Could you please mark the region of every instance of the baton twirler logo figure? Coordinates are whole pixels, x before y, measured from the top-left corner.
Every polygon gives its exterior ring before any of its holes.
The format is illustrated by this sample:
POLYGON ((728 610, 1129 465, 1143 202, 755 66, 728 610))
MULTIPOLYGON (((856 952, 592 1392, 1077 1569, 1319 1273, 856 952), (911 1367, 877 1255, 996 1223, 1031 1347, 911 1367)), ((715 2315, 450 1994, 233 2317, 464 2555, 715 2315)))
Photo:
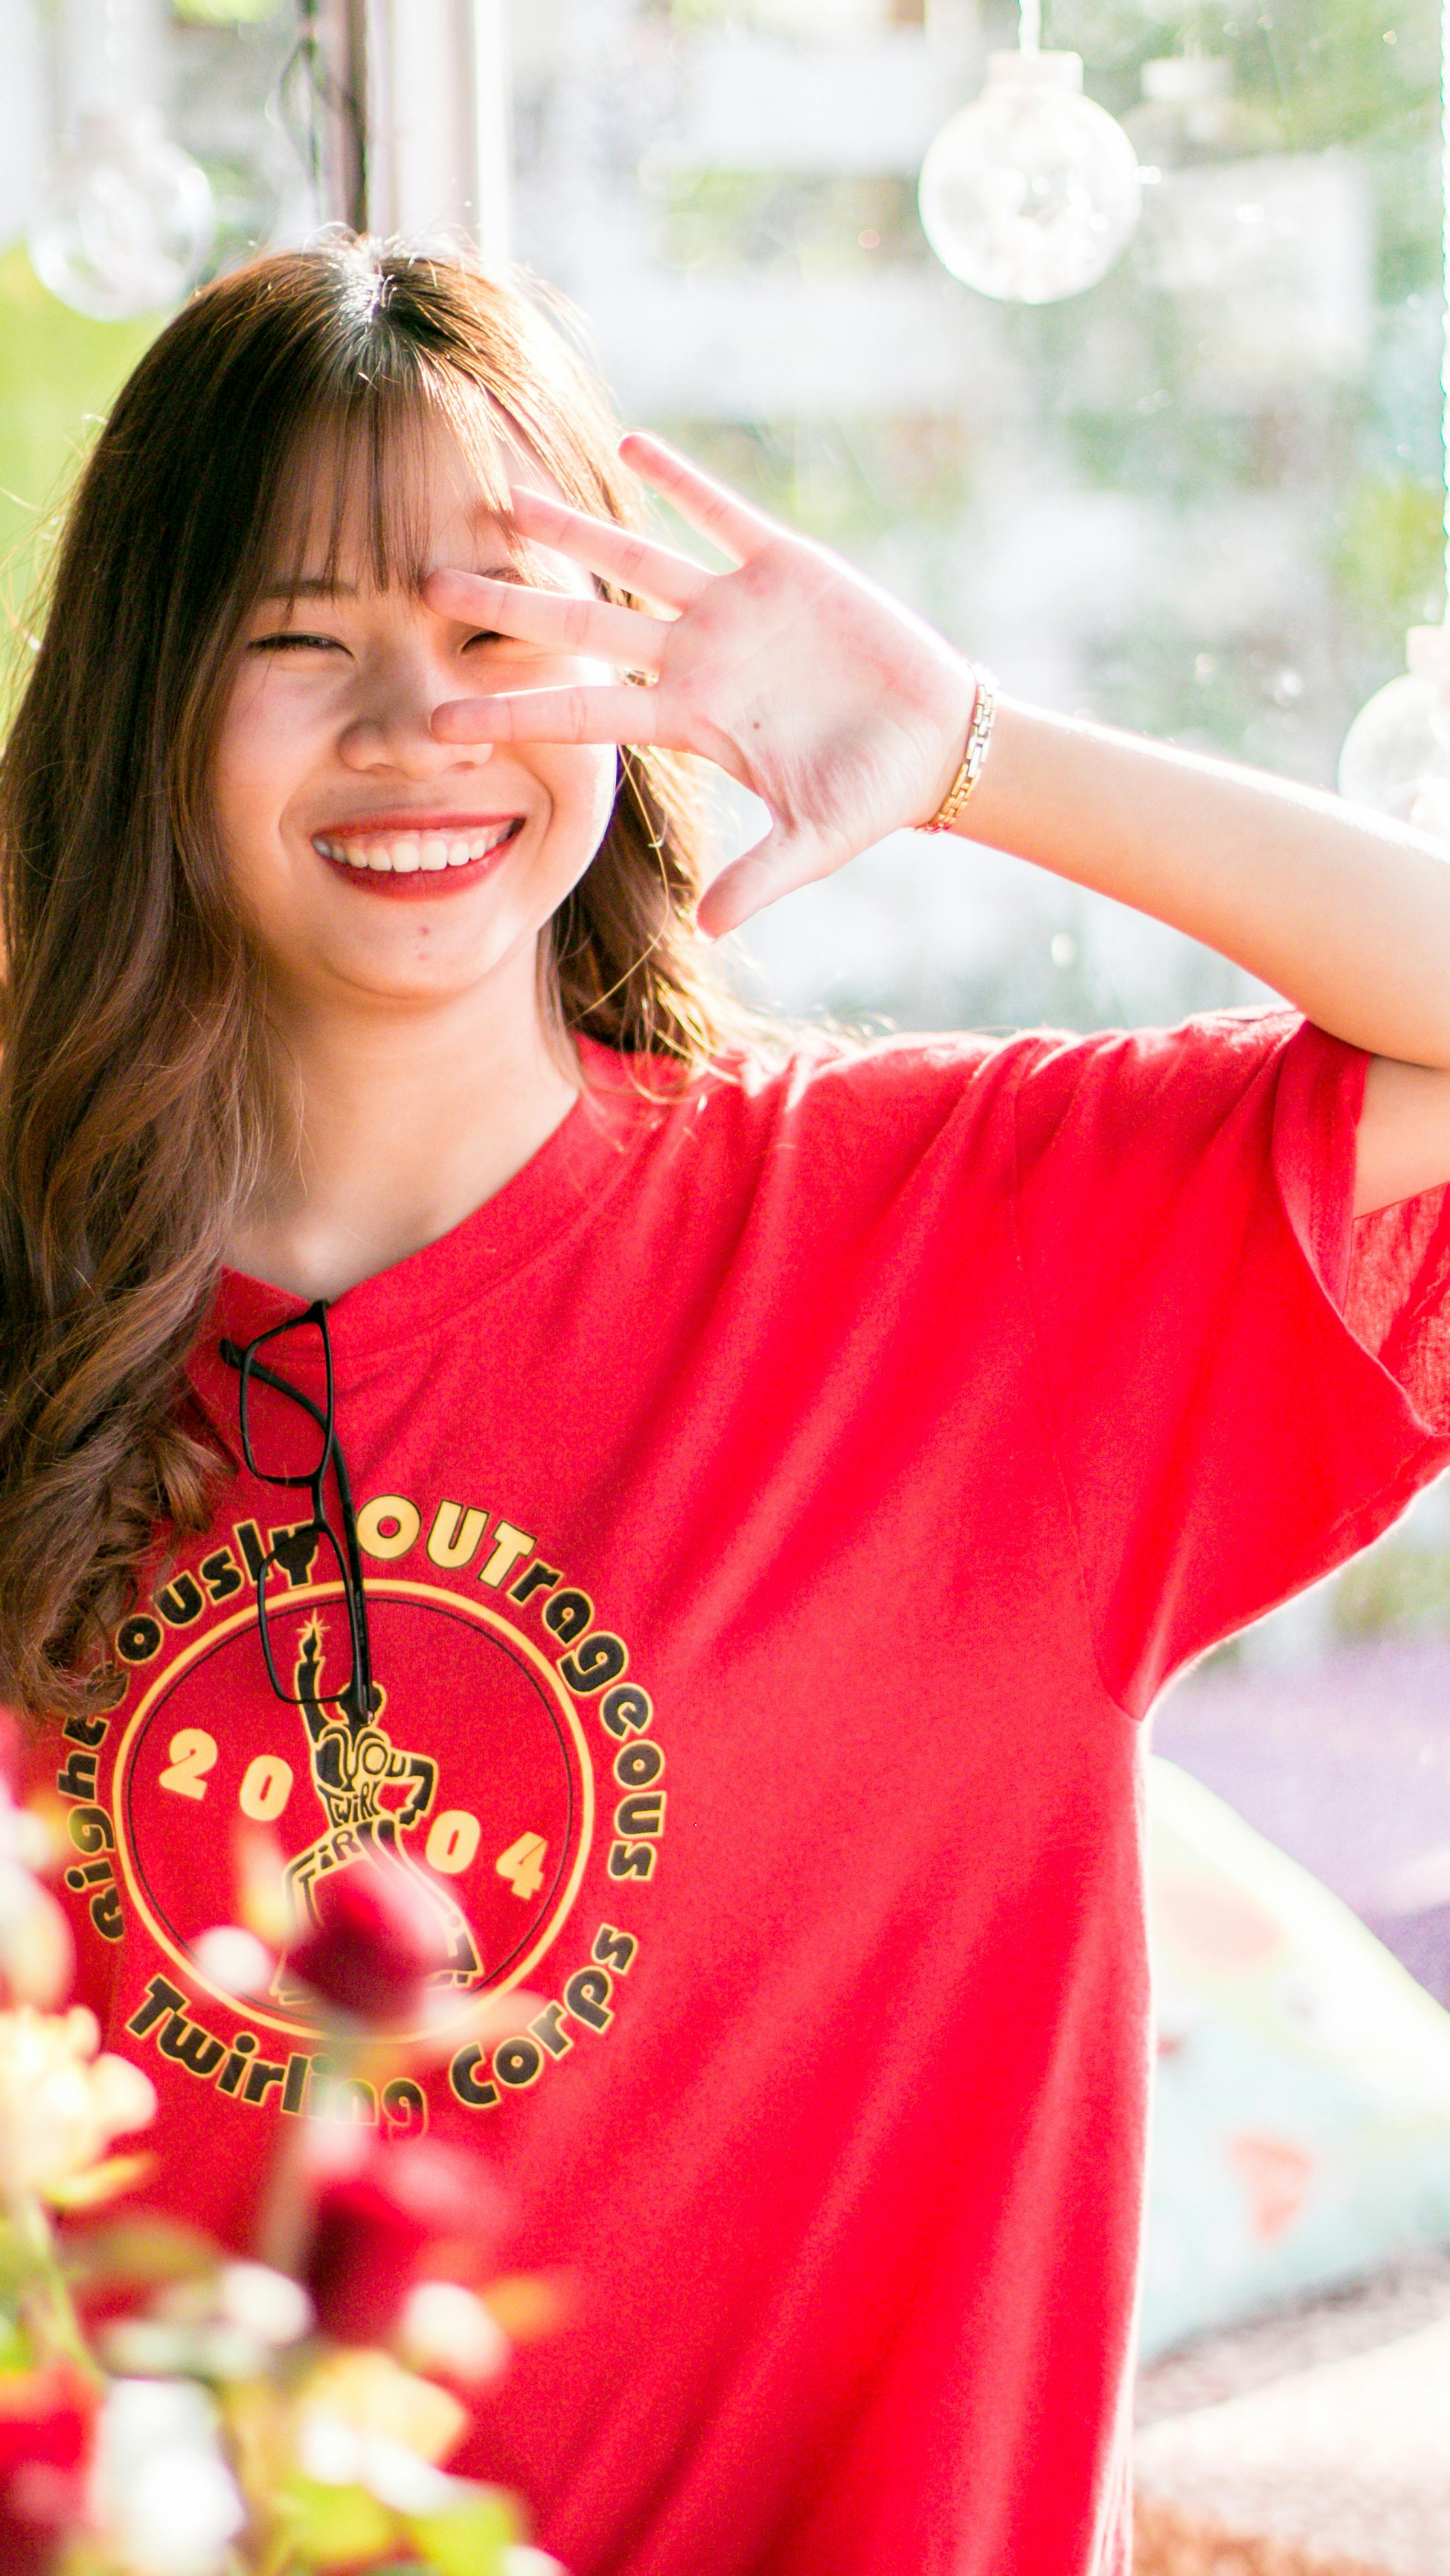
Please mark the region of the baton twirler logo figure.
MULTIPOLYGON (((380 1721, 387 1700, 381 1685, 374 1684, 367 1712, 358 1707, 356 1687, 332 1699, 323 1692, 325 1627, 315 1615, 301 1632, 293 1689, 307 1731, 312 1784, 327 1819, 326 1830, 288 1863, 285 1873, 296 1941, 320 1926, 319 1892, 337 1871, 356 1868, 402 1869, 425 1894, 438 1919, 444 1963, 430 1981, 434 1986, 460 1988, 476 1983, 484 1972, 471 1927, 455 1900, 415 1863, 403 1839, 430 1811, 437 1786, 437 1765, 430 1757, 396 1748, 380 1721), (401 1788, 405 1793, 396 1805, 389 1798, 401 1788)), ((299 1992, 283 1960, 271 1988, 278 2001, 296 2002, 299 1992)))

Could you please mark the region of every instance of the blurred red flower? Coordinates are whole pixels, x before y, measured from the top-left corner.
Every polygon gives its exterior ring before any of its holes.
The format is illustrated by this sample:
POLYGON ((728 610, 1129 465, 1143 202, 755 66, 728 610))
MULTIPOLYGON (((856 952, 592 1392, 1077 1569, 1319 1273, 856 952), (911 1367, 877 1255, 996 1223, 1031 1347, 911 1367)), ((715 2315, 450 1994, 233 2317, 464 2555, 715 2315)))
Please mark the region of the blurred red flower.
POLYGON ((8 2576, 41 2576, 62 2536, 84 2519, 86 2477, 94 2430, 95 2394, 74 2370, 60 2366, 51 2369, 0 2375, 0 2565, 8 2576))
POLYGON ((313 1883, 318 1923, 288 1954, 289 1968, 324 2002, 367 2024, 395 2027, 421 2018, 429 1978, 450 1964, 446 1929, 426 1887, 400 1864, 384 1860, 357 1863, 313 1883))
POLYGON ((359 2168, 325 2180, 318 2190, 305 2278, 321 2331, 344 2344, 385 2344, 396 2327, 409 2294, 421 2277, 478 2277, 492 2259, 507 2224, 507 2202, 476 2158, 436 2142, 420 2140, 375 2146, 359 2168))

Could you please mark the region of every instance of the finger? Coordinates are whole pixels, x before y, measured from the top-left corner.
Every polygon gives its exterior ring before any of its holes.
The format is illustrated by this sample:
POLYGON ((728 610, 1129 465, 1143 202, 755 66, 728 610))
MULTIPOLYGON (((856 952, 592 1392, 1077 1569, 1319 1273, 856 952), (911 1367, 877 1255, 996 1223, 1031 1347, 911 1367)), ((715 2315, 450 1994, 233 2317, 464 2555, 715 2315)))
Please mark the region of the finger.
POLYGON ((777 524, 662 441, 645 433, 629 432, 621 444, 621 452, 629 464, 654 488, 665 494, 684 518, 741 563, 748 562, 782 534, 777 524))
POLYGON ((521 531, 634 594, 682 611, 700 597, 714 577, 684 555, 655 543, 614 522, 590 517, 527 487, 516 486, 512 494, 514 519, 521 531))
POLYGON ((817 841, 773 830, 759 843, 720 872, 701 898, 695 914, 699 928, 712 940, 721 939, 776 899, 832 871, 840 857, 817 841))
POLYGON ((433 710, 432 731, 439 740, 476 744, 521 742, 559 744, 611 743, 642 747, 664 740, 659 721, 659 690, 634 686, 581 686, 490 695, 447 702, 433 710))
POLYGON ((623 669, 657 671, 672 624, 599 599, 449 569, 429 576, 423 592, 428 606, 459 623, 493 631, 567 654, 601 659, 623 669))

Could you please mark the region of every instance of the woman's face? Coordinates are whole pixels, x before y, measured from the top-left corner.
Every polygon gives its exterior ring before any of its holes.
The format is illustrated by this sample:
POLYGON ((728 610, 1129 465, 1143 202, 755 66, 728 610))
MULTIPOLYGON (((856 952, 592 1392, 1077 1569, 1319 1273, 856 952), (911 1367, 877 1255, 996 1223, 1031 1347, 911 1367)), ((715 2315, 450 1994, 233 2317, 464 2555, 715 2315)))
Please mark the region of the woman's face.
MULTIPOLYGON (((277 997, 292 1011, 354 1003, 371 1008, 445 1002, 485 987, 535 1003, 538 936, 599 847, 612 809, 616 772, 612 746, 462 746, 434 739, 430 718, 450 698, 613 677, 605 668, 464 627, 430 609, 412 585, 378 588, 363 540, 344 537, 335 581, 326 577, 332 491, 321 477, 310 501, 296 593, 263 597, 244 630, 216 753, 212 794, 226 865, 277 997)), ((454 442, 440 433, 427 452, 421 521, 427 526, 421 571, 462 568, 589 593, 589 578, 564 559, 534 549, 523 575, 454 442)), ((548 490, 549 478, 531 463, 520 478, 548 490)))

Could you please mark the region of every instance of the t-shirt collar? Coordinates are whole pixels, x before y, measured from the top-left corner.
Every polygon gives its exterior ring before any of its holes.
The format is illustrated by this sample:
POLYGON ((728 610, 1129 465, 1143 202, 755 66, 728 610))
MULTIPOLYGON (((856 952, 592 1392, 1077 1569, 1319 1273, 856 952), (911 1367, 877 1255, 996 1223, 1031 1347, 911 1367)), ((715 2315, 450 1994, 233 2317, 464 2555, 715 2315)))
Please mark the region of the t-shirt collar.
MULTIPOLYGON (((388 1268, 357 1283, 327 1307, 335 1370, 342 1377, 377 1354, 431 1332, 483 1298, 586 1221, 622 1177, 641 1138, 665 1116, 666 1102, 652 1099, 635 1063, 593 1040, 578 1039, 584 1088, 560 1124, 512 1179, 441 1237, 388 1268)), ((207 1415, 234 1452, 237 1444, 238 1374, 219 1355, 223 1338, 240 1344, 306 1310, 309 1300, 230 1266, 221 1273, 213 1305, 187 1363, 187 1376, 207 1415)))

